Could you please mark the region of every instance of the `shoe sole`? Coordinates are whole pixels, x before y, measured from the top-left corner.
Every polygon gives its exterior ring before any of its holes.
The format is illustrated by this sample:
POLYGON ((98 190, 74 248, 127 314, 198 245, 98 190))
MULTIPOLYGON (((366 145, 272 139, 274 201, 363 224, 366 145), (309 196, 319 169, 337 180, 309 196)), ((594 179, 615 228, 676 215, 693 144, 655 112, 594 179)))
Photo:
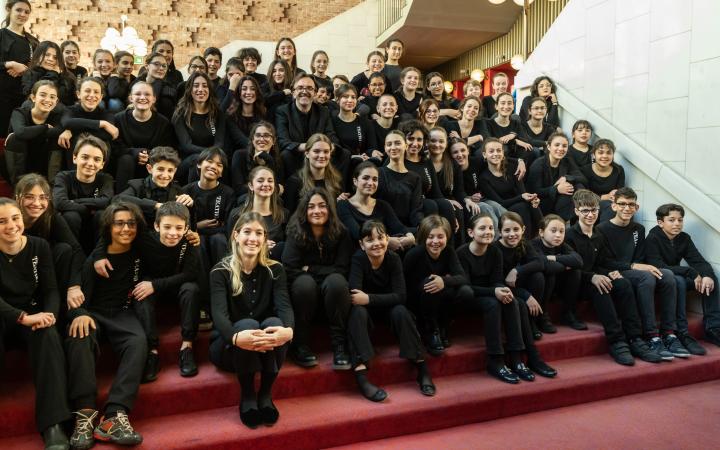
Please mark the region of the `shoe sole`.
POLYGON ((351 369, 351 365, 349 362, 348 364, 344 364, 340 365, 333 364, 332 367, 333 370, 349 370, 351 369))
POLYGON ((298 362, 300 361, 293 360, 293 362, 297 365, 301 367, 309 368, 314 367, 318 365, 318 363, 317 361, 309 362, 298 362))
POLYGON ((691 355, 688 353, 672 353, 674 357, 684 358, 686 359, 690 357, 691 355))
POLYGON ((126 442, 122 442, 119 440, 115 440, 112 436, 95 432, 93 435, 96 441, 100 441, 114 444, 118 445, 129 446, 133 446, 138 445, 142 443, 142 438, 138 441, 126 442))
POLYGON ((183 377, 188 378, 197 376, 199 372, 200 371, 196 370, 195 371, 187 373, 182 373, 184 372, 180 371, 180 375, 183 377))

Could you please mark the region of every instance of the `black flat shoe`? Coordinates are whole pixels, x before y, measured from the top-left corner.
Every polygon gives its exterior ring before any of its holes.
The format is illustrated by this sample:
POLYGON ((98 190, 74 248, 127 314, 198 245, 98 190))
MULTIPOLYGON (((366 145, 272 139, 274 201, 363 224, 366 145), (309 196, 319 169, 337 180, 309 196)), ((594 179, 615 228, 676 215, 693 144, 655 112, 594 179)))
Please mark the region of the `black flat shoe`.
POLYGON ((70 448, 69 441, 60 424, 56 424, 49 427, 42 432, 42 436, 46 450, 67 450, 70 448))
POLYGON ((524 363, 520 362, 511 368, 514 373, 519 376, 520 379, 527 381, 535 381, 535 376, 533 373, 524 363))
POLYGON ((444 327, 440 327, 442 328, 439 328, 439 332, 442 345, 446 349, 450 347, 451 347, 452 343, 448 335, 448 329, 444 327))
POLYGON ((543 333, 553 334, 557 332, 557 329, 552 323, 547 315, 544 314, 537 319, 537 325, 539 330, 543 333))
POLYGON ((350 370, 351 366, 350 359, 347 353, 343 344, 335 344, 333 352, 333 363, 332 368, 335 370, 350 370))
POLYGON ((422 379, 426 377, 420 377, 416 380, 420 388, 421 393, 426 396, 430 397, 436 395, 436 388, 434 384, 430 378, 422 379))
POLYGON ((571 327, 572 329, 580 331, 588 329, 587 325, 582 321, 578 319, 574 312, 568 310, 563 316, 563 322, 567 325, 571 327))
POLYGON ((381 402, 385 400, 388 396, 388 394, 382 388, 378 388, 374 395, 370 396, 364 396, 368 399, 374 402, 381 402))
POLYGON ((498 368, 491 366, 487 366, 487 372, 494 377, 504 382, 511 384, 518 384, 520 380, 518 376, 514 373, 506 366, 502 366, 498 368))
POLYGON ((179 352, 179 363, 180 373, 182 377, 195 377, 198 373, 198 369, 197 365, 195 361, 193 349, 191 347, 187 347, 179 352))
POLYGON ((157 380, 160 368, 159 366, 160 362, 158 354, 153 352, 149 352, 147 356, 142 379, 141 383, 146 383, 151 382, 157 380))
POLYGON ((252 429, 257 428, 262 422, 261 414, 259 410, 255 408, 252 408, 243 412, 240 408, 240 417, 243 424, 252 429))
POLYGON ((548 378, 553 378, 557 375, 557 371, 555 369, 548 365, 542 360, 538 360, 534 361, 528 361, 527 365, 530 370, 541 376, 548 378))
POLYGON ((267 407, 263 407, 259 409, 259 413, 262 423, 269 426, 273 425, 278 421, 279 417, 279 413, 277 408, 273 405, 267 407))
POLYGON ((305 345, 300 345, 300 346, 291 348, 290 353, 290 358, 299 366, 308 368, 313 367, 318 365, 318 360, 316 355, 305 345))
POLYGON ((442 343, 442 338, 441 340, 439 329, 435 328, 430 334, 426 335, 425 339, 428 352, 429 353, 434 356, 439 356, 443 354, 445 348, 442 343))

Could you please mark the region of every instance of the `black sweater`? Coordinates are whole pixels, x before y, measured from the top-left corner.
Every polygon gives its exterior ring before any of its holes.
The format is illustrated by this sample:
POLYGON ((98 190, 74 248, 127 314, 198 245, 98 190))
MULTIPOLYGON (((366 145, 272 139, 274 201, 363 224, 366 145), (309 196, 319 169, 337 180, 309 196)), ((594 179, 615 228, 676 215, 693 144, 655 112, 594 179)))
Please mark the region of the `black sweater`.
POLYGON ((29 236, 33 236, 45 239, 52 245, 61 243, 68 244, 71 248, 72 252, 70 261, 68 286, 73 286, 80 285, 81 281, 81 272, 83 263, 86 257, 80 244, 72 232, 67 223, 60 213, 56 212, 53 215, 50 225, 49 233, 46 235, 42 235, 36 222, 31 226, 25 228, 25 234, 29 236))
POLYGON ((554 202, 559 194, 555 183, 558 179, 565 176, 568 182, 577 188, 577 185, 584 185, 588 182, 585 177, 573 162, 566 157, 561 159, 557 168, 550 167, 548 156, 542 156, 533 162, 527 174, 527 187, 529 192, 536 193, 541 198, 547 198, 554 202))
POLYGON ((352 258, 349 280, 349 288, 361 290, 369 296, 369 306, 389 307, 406 303, 406 288, 401 258, 393 251, 387 251, 381 264, 377 269, 373 269, 369 259, 364 251, 358 249, 352 258))
POLYGON ((593 229, 592 238, 583 233, 578 222, 566 230, 566 241, 581 257, 583 261, 582 274, 582 281, 589 284, 593 275, 598 274, 607 276, 609 270, 605 267, 607 256, 607 244, 605 236, 599 230, 593 229))
POLYGON ((112 142, 113 138, 108 132, 100 128, 100 121, 102 120, 113 123, 113 118, 112 114, 99 107, 92 111, 87 111, 78 103, 67 108, 61 120, 61 124, 64 129, 72 131, 71 148, 74 148, 76 142, 81 133, 88 133, 102 140, 108 144, 112 142))
POLYGON ((468 276, 471 287, 475 296, 490 297, 495 297, 495 288, 504 287, 502 252, 495 246, 490 244, 484 254, 479 256, 472 253, 470 249, 470 244, 465 244, 457 249, 457 255, 465 273, 468 276))
MULTIPOLYGON (((560 127, 560 123, 558 109, 558 105, 553 104, 551 100, 546 99, 547 111, 545 121, 556 128, 560 127)), ((526 96, 523 100, 519 113, 520 118, 526 123, 529 119, 529 111, 533 97, 531 96, 526 96)))
POLYGON ((76 172, 72 170, 57 173, 54 181, 53 194, 53 199, 57 210, 61 212, 70 211, 77 211, 84 214, 87 210, 94 211, 100 210, 107 207, 113 195, 113 180, 110 175, 102 172, 96 174, 94 182, 90 183, 82 183, 76 177, 76 172))
POLYGON ((238 162, 237 169, 233 171, 233 177, 232 182, 236 195, 240 196, 248 192, 249 174, 252 170, 262 162, 262 165, 272 170, 275 178, 276 190, 278 185, 285 184, 285 176, 281 158, 276 158, 269 152, 259 152, 255 158, 249 149, 240 149, 238 157, 236 158, 238 162))
POLYGON ((398 218, 390 204, 383 200, 378 199, 371 214, 367 215, 360 211, 347 200, 340 200, 337 204, 337 210, 338 216, 350 234, 353 241, 357 242, 360 238, 360 231, 364 223, 369 220, 374 220, 382 222, 385 226, 389 236, 404 236, 408 231, 407 229, 398 218))
POLYGON ((134 203, 140 207, 148 224, 154 223, 156 212, 156 204, 175 200, 182 192, 182 188, 178 183, 174 181, 164 188, 158 186, 152 181, 152 177, 149 176, 143 179, 134 179, 128 181, 128 187, 114 198, 120 200, 134 203))
POLYGON ((233 295, 231 273, 219 264, 210 271, 210 291, 212 316, 215 330, 226 343, 230 344, 235 333, 233 324, 239 320, 249 318, 261 322, 269 317, 278 317, 285 327, 294 327, 294 316, 288 293, 285 271, 281 264, 274 264, 268 267, 258 265, 250 274, 241 273, 241 278, 243 286, 242 292, 237 296, 233 295))
POLYGON ((613 224, 610 220, 597 225, 597 229, 607 237, 609 258, 607 264, 609 270, 630 270, 632 263, 646 263, 645 236, 645 230, 643 226, 636 222, 632 222, 628 225, 623 227, 613 224))
POLYGON ((36 66, 27 70, 22 76, 22 83, 23 95, 27 97, 31 94, 33 86, 37 81, 44 80, 52 81, 58 88, 58 95, 60 103, 66 106, 70 106, 74 104, 77 99, 76 92, 76 76, 71 72, 67 71, 61 74, 53 70, 47 70, 40 66, 36 66))
POLYGON ((516 269, 519 276, 544 271, 545 265, 545 258, 537 252, 535 248, 528 242, 523 239, 523 243, 513 248, 504 246, 500 241, 496 241, 493 245, 497 247, 501 252, 503 257, 503 277, 506 277, 512 269, 516 269))
POLYGON ((419 162, 415 162, 405 159, 405 165, 407 169, 418 174, 422 182, 422 188, 421 193, 426 198, 435 199, 442 198, 443 196, 440 185, 438 181, 438 176, 433 164, 429 158, 419 162))
POLYGON ((451 120, 445 121, 443 125, 449 135, 452 131, 458 132, 457 133, 466 140, 470 137, 480 135, 483 139, 469 147, 471 154, 472 154, 478 151, 482 148, 483 142, 486 138, 490 136, 490 132, 488 128, 487 123, 484 119, 481 118, 474 120, 473 126, 468 136, 462 136, 462 134, 458 120, 451 120))
POLYGON ((112 76, 108 79, 106 84, 107 92, 107 99, 116 99, 122 102, 122 103, 126 108, 129 102, 130 87, 136 78, 134 75, 131 75, 129 82, 127 79, 117 76, 112 76))
POLYGON ((670 270, 675 274, 694 280, 697 276, 714 278, 714 272, 711 266, 697 249, 690 235, 684 232, 682 232, 671 241, 659 226, 655 226, 649 231, 646 242, 646 259, 648 264, 651 264, 659 268, 666 268, 670 270), (689 265, 687 266, 680 266, 682 259, 689 265))
POLYGON ((443 198, 455 200, 464 206, 463 203, 466 196, 466 193, 464 189, 464 179, 461 167, 453 160, 451 161, 452 171, 452 183, 448 186, 445 182, 444 168, 436 172, 436 176, 438 181, 438 185, 443 198))
POLYGON ((601 177, 594 172, 591 164, 581 167, 581 171, 587 179, 587 188, 598 195, 602 196, 614 190, 625 186, 625 174, 624 169, 619 165, 613 162, 612 167, 612 172, 606 177, 601 177))
MULTIPOLYGON (((9 101, 10 103, 0 102, 0 107, 11 109, 19 105, 24 97, 22 87, 22 77, 11 77, 5 67, 5 62, 14 61, 22 64, 29 65, 34 48, 38 44, 37 40, 28 38, 27 35, 19 35, 4 27, 0 29, 0 99, 9 101)), ((5 135, 6 130, 0 130, 0 135, 5 135)))
POLYGON ((148 152, 158 146, 167 146, 174 147, 175 141, 173 128, 167 118, 157 113, 153 113, 150 119, 145 122, 139 122, 133 116, 132 110, 125 110, 114 115, 114 124, 119 130, 119 138, 113 143, 114 153, 119 156, 126 154, 131 154, 136 160, 138 154, 143 150, 148 152))
POLYGON ((423 217, 423 198, 421 189, 422 185, 422 181, 417 173, 410 171, 403 173, 396 172, 385 166, 380 169, 378 187, 376 195, 377 198, 387 201, 394 210, 400 220, 405 226, 412 227, 417 227, 423 217))
POLYGON ((581 256, 566 243, 564 241, 560 246, 554 247, 549 247, 545 245, 540 237, 536 237, 531 241, 531 245, 533 245, 538 253, 545 256, 545 273, 552 274, 557 274, 562 273, 569 268, 572 269, 581 269, 583 266, 583 260, 581 256), (548 260, 546 256, 555 256, 555 261, 548 260))
POLYGON ((403 114, 410 115, 414 118, 418 117, 417 116, 419 106, 423 99, 423 97, 419 90, 416 91, 413 100, 407 100, 402 90, 402 89, 398 89, 394 94, 398 105, 398 110, 397 115, 402 116, 403 114))
POLYGON ((385 147, 385 140, 390 131, 396 129, 399 123, 399 117, 395 117, 390 127, 386 128, 382 127, 377 121, 371 121, 370 133, 374 135, 374 139, 369 138, 369 142, 375 142, 375 148, 369 147, 369 154, 371 154, 373 150, 376 150, 384 154, 385 154, 384 145, 385 147))
POLYGON ((290 225, 287 231, 287 238, 283 252, 282 261, 288 273, 288 278, 291 283, 303 273, 308 273, 320 284, 329 274, 338 273, 346 277, 348 273, 353 248, 349 233, 343 227, 340 235, 337 239, 331 240, 324 234, 319 241, 313 239, 308 242, 301 238, 298 231, 290 225), (307 272, 302 271, 303 266, 308 266, 307 272))
POLYGON ((491 137, 500 138, 510 133, 514 133, 515 137, 511 139, 508 143, 503 145, 506 156, 521 157, 525 157, 530 153, 517 146, 516 139, 519 139, 524 142, 528 143, 529 139, 524 130, 520 121, 516 117, 511 117, 508 126, 503 126, 497 123, 496 120, 492 119, 487 120, 487 128, 491 137))
POLYGON ((54 139, 53 145, 56 145, 57 138, 62 130, 60 127, 61 116, 60 112, 56 109, 50 112, 44 124, 35 124, 32 118, 32 106, 26 105, 15 109, 11 114, 9 132, 13 133, 14 138, 23 141, 31 141, 49 139, 54 139), (52 130, 48 125, 53 126, 52 130))
POLYGON ((212 126, 208 126, 207 122, 208 118, 208 114, 201 114, 191 113, 191 126, 188 128, 184 117, 174 117, 172 122, 178 142, 179 153, 184 157, 200 153, 204 150, 213 146, 217 146, 225 150, 226 124, 226 120, 224 114, 219 114, 212 126))
POLYGON ((57 315, 60 303, 56 282, 53 260, 49 245, 46 241, 40 238, 29 236, 25 246, 18 254, 11 256, 0 254, 0 318, 7 323, 15 323, 23 311, 29 314, 41 312, 49 312, 57 315))
POLYGON ((197 230, 200 234, 207 235, 224 232, 224 226, 235 201, 234 193, 230 187, 220 183, 214 188, 206 190, 201 188, 198 182, 194 182, 187 185, 182 188, 182 193, 188 194, 193 200, 193 205, 191 210, 192 225, 194 229, 199 221, 216 219, 219 226, 211 228, 205 228, 197 230))
POLYGON ((592 164, 593 158, 591 149, 588 149, 585 153, 575 148, 572 144, 568 149, 567 157, 573 161, 577 167, 583 167, 592 164))
POLYGON ((557 126, 551 124, 547 122, 542 122, 542 127, 539 133, 535 133, 526 120, 522 120, 522 128, 529 142, 533 147, 540 148, 544 150, 546 147, 549 136, 557 130, 557 126))
POLYGON ((369 150, 377 149, 377 143, 374 141, 375 137, 375 133, 371 132, 371 124, 366 118, 356 115, 353 121, 349 122, 345 122, 337 115, 332 116, 333 127, 340 143, 340 146, 349 151, 352 155, 369 154, 369 150))
POLYGON ((496 201, 504 207, 508 208, 518 203, 525 202, 521 195, 527 192, 523 182, 513 175, 514 169, 509 166, 506 170, 506 176, 496 177, 487 166, 480 174, 480 191, 490 200, 496 201))
POLYGON ((445 287, 458 287, 469 283, 462 266, 454 249, 450 247, 446 247, 441 253, 437 260, 431 258, 427 251, 424 243, 419 243, 407 252, 403 260, 404 270, 408 294, 417 297, 422 291, 427 277, 431 275, 436 275, 442 277, 444 282, 445 287))

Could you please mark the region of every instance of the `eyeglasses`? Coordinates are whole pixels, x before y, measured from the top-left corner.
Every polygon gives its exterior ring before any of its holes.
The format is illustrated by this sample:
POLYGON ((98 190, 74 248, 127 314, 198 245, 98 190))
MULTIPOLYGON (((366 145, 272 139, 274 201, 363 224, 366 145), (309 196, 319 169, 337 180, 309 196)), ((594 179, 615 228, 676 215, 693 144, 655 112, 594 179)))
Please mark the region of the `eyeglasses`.
POLYGON ((191 70, 205 69, 207 68, 203 65, 199 65, 193 64, 189 66, 190 71, 191 70))
POLYGON ((255 133, 254 136, 255 138, 262 139, 272 139, 273 137, 273 135, 269 133, 255 133))
POLYGON ((113 220, 112 223, 113 227, 120 229, 122 229, 126 226, 130 229, 135 229, 137 226, 137 221, 133 220, 124 221, 122 220, 113 220))
POLYGON ((435 83, 429 83, 429 87, 431 88, 443 86, 443 83, 439 83, 437 82, 435 83))
POLYGON ((616 202, 615 204, 621 209, 625 209, 627 208, 634 209, 637 207, 637 203, 632 202, 626 203, 628 202, 616 202))
POLYGON ((37 201, 44 202, 48 202, 50 199, 50 197, 46 195, 41 195, 37 196, 30 194, 26 194, 22 197, 24 201, 33 202, 37 201))
POLYGON ((369 87, 377 88, 386 86, 385 85, 384 83, 375 84, 377 83, 372 83, 368 85, 370 86, 369 87))
POLYGON ((150 64, 160 69, 166 69, 168 68, 168 64, 159 62, 151 62, 150 64))
POLYGON ((548 108, 545 106, 534 106, 529 109, 533 110, 545 110, 548 108))
POLYGON ((578 212, 583 216, 587 216, 591 214, 596 214, 599 212, 599 208, 581 208, 583 209, 578 209, 578 212))
POLYGON ((296 91, 301 92, 313 92, 315 91, 315 87, 311 86, 296 86, 295 89, 296 91))

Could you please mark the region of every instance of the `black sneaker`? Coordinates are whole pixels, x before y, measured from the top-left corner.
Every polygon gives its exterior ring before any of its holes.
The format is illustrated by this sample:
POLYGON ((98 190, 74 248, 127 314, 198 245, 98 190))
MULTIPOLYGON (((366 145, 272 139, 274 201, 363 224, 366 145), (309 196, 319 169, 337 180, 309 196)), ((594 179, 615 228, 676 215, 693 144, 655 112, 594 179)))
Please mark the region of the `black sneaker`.
POLYGON ((627 343, 623 341, 618 341, 609 345, 609 354, 612 356, 616 363, 627 366, 633 366, 635 362, 629 347, 627 343))
POLYGON ((673 356, 683 358, 690 358, 690 352, 685 348, 676 335, 672 334, 668 334, 663 337, 663 343, 667 349, 673 356))
POLYGON ((305 367, 313 367, 318 365, 318 361, 317 357, 308 346, 304 345, 299 345, 299 346, 291 348, 290 353, 290 357, 294 362, 300 366, 305 367))
POLYGON ((94 438, 104 442, 108 442, 120 445, 138 445, 143 441, 142 436, 134 430, 129 421, 128 417, 124 411, 117 411, 116 416, 102 421, 95 429, 94 434, 94 438))
POLYGON ((158 353, 149 352, 147 356, 142 379, 141 382, 146 383, 151 382, 157 380, 159 371, 160 370, 159 363, 160 362, 158 353))
POLYGON ((574 329, 579 331, 588 329, 587 325, 582 321, 578 319, 575 313, 571 311, 566 311, 563 315, 563 322, 567 325, 574 329))
POLYGON ((706 355, 707 352, 705 348, 700 345, 697 340, 687 333, 679 333, 677 336, 680 341, 685 348, 693 355, 697 355, 699 356, 706 355))
POLYGON ((74 430, 69 442, 72 448, 78 450, 84 450, 93 447, 95 443, 93 433, 98 417, 99 412, 92 409, 84 409, 73 413, 76 415, 74 430))
POLYGON ((720 346, 720 328, 712 328, 705 331, 705 340, 716 345, 716 346, 720 346))
POLYGON ((213 327, 213 323, 210 315, 207 311, 200 309, 199 319, 198 330, 201 331, 210 331, 213 327))
POLYGON ((658 363, 662 361, 662 357, 655 351, 651 349, 649 345, 643 339, 638 337, 630 340, 629 345, 630 350, 632 355, 644 361, 654 363, 658 363))
POLYGON ((347 353, 343 344, 339 343, 334 345, 333 356, 333 366, 332 366, 334 370, 348 370, 351 368, 350 359, 347 353))
POLYGON ((660 338, 656 336, 652 338, 648 341, 648 345, 652 351, 659 355, 663 361, 672 361, 674 358, 673 354, 667 350, 667 349, 660 338))
POLYGON ((191 347, 187 347, 179 352, 179 363, 180 373, 182 377, 195 377, 198 373, 198 369, 197 365, 195 361, 193 349, 191 347))

